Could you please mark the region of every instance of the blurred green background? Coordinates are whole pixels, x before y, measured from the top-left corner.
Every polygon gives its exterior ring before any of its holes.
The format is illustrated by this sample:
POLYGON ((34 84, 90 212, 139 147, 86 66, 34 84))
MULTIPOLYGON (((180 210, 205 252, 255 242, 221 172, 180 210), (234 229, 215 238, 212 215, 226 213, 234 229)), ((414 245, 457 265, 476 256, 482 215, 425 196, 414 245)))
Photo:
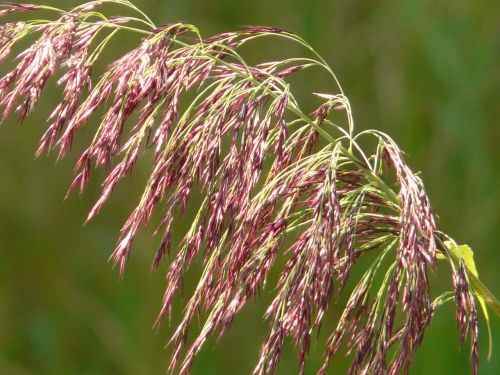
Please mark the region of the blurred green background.
MULTIPOLYGON (((481 278, 499 297, 500 189, 500 68, 500 7, 498 1, 471 0, 467 1, 383 1, 167 0, 134 2, 149 13, 157 24, 180 21, 196 24, 205 36, 250 24, 280 26, 300 34, 322 54, 337 73, 352 104, 358 129, 375 128, 388 132, 408 154, 408 161, 415 170, 420 170, 443 230, 474 249, 481 278)), ((157 332, 151 329, 160 305, 164 282, 165 265, 157 272, 150 272, 150 263, 158 240, 151 237, 152 228, 143 230, 135 244, 125 277, 121 280, 107 259, 115 244, 121 224, 138 199, 148 168, 142 165, 119 189, 102 214, 85 226, 81 225, 98 192, 102 174, 96 174, 86 193, 62 200, 71 180, 73 162, 85 143, 76 141, 73 155, 54 165, 55 155, 33 160, 37 142, 46 125, 45 118, 56 101, 58 90, 52 88, 44 97, 35 115, 20 127, 10 118, 0 129, 0 374, 13 375, 44 374, 165 374, 168 361, 168 350, 162 349, 173 329, 166 324, 157 332)), ((193 368, 193 374, 249 374, 257 358, 259 346, 267 331, 262 318, 266 299, 248 306, 218 347, 211 341, 201 353, 193 368)), ((411 374, 469 374, 468 347, 459 351, 452 305, 439 311, 416 358, 411 374)), ((485 327, 481 320, 481 374, 500 374, 500 323, 493 317, 494 350, 491 362, 486 361, 487 343, 485 327)), ((256 57, 299 52, 290 47, 266 44, 255 50, 256 57)), ((278 374, 296 374, 293 349, 287 348, 278 374)), ((321 354, 321 346, 313 344, 308 374, 313 374, 321 354)), ((321 79, 313 77, 302 90, 327 91, 321 79)), ((347 362, 339 357, 332 366, 330 374, 344 373, 347 362)), ((125 38, 117 43, 115 56, 137 41, 125 38)), ((48 1, 56 6, 68 7, 82 2, 68 1, 48 1)), ((449 278, 431 275, 433 282, 449 283, 449 278)), ((175 304, 181 307, 186 298, 178 297, 175 304)))

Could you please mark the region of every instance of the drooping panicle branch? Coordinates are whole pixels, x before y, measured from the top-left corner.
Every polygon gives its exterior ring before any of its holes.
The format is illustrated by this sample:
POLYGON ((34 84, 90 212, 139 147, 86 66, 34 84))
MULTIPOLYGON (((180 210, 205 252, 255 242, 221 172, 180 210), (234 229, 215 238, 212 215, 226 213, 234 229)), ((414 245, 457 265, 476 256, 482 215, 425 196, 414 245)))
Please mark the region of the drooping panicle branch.
POLYGON ((222 335, 250 299, 262 289, 278 257, 287 257, 276 286, 276 294, 265 315, 270 326, 253 373, 272 374, 278 366, 286 339, 290 336, 297 347, 299 372, 304 375, 313 331, 318 329, 339 295, 346 292, 353 267, 366 267, 362 276, 356 283, 326 344, 324 363, 317 373, 322 375, 343 344, 352 357, 351 374, 394 374, 407 372, 436 308, 449 298, 446 294, 433 300, 428 277, 438 257, 451 259, 461 343, 470 332, 474 374, 478 369, 476 289, 470 286, 469 268, 444 245, 448 238, 436 229, 435 219, 421 179, 411 171, 395 141, 375 130, 354 134, 351 108, 334 74, 323 59, 301 38, 283 29, 254 26, 204 39, 193 25, 178 23, 158 27, 128 0, 95 1, 67 11, 37 5, 1 3, 0 16, 42 10, 56 15, 53 20, 29 20, 3 24, 0 28, 0 61, 6 59, 19 41, 29 36, 38 38, 17 56, 17 65, 0 79, 0 101, 6 117, 15 110, 22 121, 32 112, 49 80, 55 78, 62 87, 62 99, 50 116, 48 129, 41 139, 37 154, 58 148, 60 158, 69 152, 78 130, 97 121, 92 141, 81 153, 70 190, 86 187, 92 169, 105 166, 107 173, 101 192, 87 219, 94 217, 113 193, 118 183, 131 173, 139 158, 151 155, 151 171, 140 198, 122 228, 118 243, 111 257, 123 273, 137 233, 162 208, 157 232, 162 234, 152 267, 156 269, 167 254, 172 256, 166 275, 166 285, 157 325, 169 316, 175 294, 182 284, 183 275, 195 260, 201 258, 203 271, 170 342, 173 347, 170 369, 186 375, 199 351, 210 335, 222 335), (287 59, 248 65, 239 52, 241 46, 264 37, 282 38, 302 45, 313 57, 287 59), (306 115, 295 96, 289 77, 314 67, 323 69, 338 93, 316 94, 317 109, 306 115), (140 43, 98 75, 94 69, 104 49, 120 34, 134 32, 143 36, 140 43), (192 197, 201 193, 203 200, 182 240, 173 252, 171 239, 177 212, 184 212, 192 197), (136 15, 108 18, 99 10, 106 2, 121 5, 136 15), (379 146, 370 153, 357 142, 362 134, 375 138, 379 146), (190 343, 190 327, 196 315, 204 320, 198 336, 190 343), (333 123, 334 113, 346 112, 347 128, 333 123))

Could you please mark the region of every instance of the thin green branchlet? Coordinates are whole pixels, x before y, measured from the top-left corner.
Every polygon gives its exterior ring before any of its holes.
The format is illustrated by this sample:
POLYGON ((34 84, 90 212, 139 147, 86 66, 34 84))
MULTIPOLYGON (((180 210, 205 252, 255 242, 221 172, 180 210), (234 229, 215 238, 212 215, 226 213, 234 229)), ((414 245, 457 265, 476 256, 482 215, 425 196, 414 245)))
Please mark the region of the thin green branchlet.
POLYGON ((4 118, 17 111, 21 121, 33 111, 47 82, 55 76, 63 89, 62 98, 49 119, 49 126, 42 138, 36 155, 58 148, 59 158, 68 153, 78 130, 96 120, 96 112, 105 111, 89 145, 81 154, 70 190, 84 189, 94 168, 109 167, 100 196, 86 219, 91 220, 109 199, 118 183, 132 171, 139 157, 147 158, 145 150, 152 150, 152 169, 140 198, 121 231, 120 238, 111 258, 123 273, 137 231, 163 206, 158 231, 163 233, 152 265, 154 269, 170 254, 166 286, 156 326, 169 316, 172 303, 186 271, 197 257, 203 261, 200 279, 170 340, 172 347, 171 371, 187 375, 196 356, 211 335, 223 335, 244 305, 263 288, 278 256, 287 258, 277 283, 275 296, 265 315, 270 328, 261 348, 254 374, 273 374, 280 360, 286 338, 291 337, 297 349, 299 373, 304 374, 313 331, 318 330, 331 304, 338 304, 356 263, 367 267, 351 292, 325 347, 324 362, 316 374, 324 374, 342 345, 352 357, 350 374, 393 374, 407 372, 437 307, 454 300, 461 342, 470 337, 472 373, 478 374, 478 303, 488 324, 488 307, 498 316, 500 304, 479 279, 470 247, 457 245, 450 237, 437 229, 433 211, 420 178, 405 163, 402 151, 388 135, 374 129, 356 133, 350 104, 334 72, 324 59, 300 37, 283 29, 253 26, 205 38, 194 25, 179 23, 156 26, 148 16, 128 0, 91 1, 68 11, 49 6, 0 2, 0 17, 23 19, 0 24, 0 62, 5 60, 21 39, 38 37, 17 56, 17 66, 0 79, 0 103, 4 108, 4 118), (249 65, 239 52, 243 45, 269 37, 285 39, 303 47, 307 56, 249 65), (303 111, 289 79, 297 72, 320 67, 332 80, 334 93, 313 93, 320 103, 310 115, 303 111), (143 37, 139 45, 111 64, 93 87, 94 68, 108 45, 128 31, 143 37), (203 200, 176 251, 172 251, 171 235, 177 210, 184 211, 192 195, 202 194, 203 200), (439 259, 449 262, 454 290, 434 296, 427 277, 439 259), (102 10, 108 4, 119 5, 132 16, 107 17, 102 10), (202 329, 194 340, 189 340, 190 326, 196 315, 203 318, 202 329), (359 144, 361 136, 376 139, 376 150, 367 150, 359 144), (334 112, 346 114, 347 128, 332 121, 334 112), (33 13, 51 14, 55 19, 38 19, 33 13))

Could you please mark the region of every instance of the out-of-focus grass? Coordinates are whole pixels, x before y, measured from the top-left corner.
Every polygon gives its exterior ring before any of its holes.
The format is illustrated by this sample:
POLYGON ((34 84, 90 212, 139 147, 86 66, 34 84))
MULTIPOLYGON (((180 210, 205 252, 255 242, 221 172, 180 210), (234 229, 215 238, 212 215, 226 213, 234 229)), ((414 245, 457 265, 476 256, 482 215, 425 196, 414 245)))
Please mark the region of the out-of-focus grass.
MULTIPOLYGON (((336 1, 214 0, 152 1, 133 1, 150 13, 157 23, 183 20, 198 25, 205 35, 228 30, 247 24, 263 24, 284 27, 304 36, 335 68, 352 103, 358 128, 378 128, 391 134, 408 154, 409 163, 422 174, 443 230, 474 248, 481 278, 499 296, 498 277, 500 230, 500 154, 497 149, 500 139, 499 114, 500 8, 496 1, 336 1)), ((172 329, 166 325, 157 333, 150 329, 160 304, 163 285, 162 271, 150 273, 150 262, 156 243, 147 229, 136 242, 125 278, 121 281, 106 260, 116 240, 121 223, 138 198, 148 166, 137 171, 117 192, 113 200, 96 220, 82 228, 83 219, 98 193, 99 177, 93 180, 88 191, 80 198, 76 195, 63 203, 64 193, 71 179, 72 159, 53 165, 54 157, 32 160, 37 140, 42 133, 49 106, 57 99, 49 94, 45 96, 36 115, 20 128, 8 120, 0 129, 0 353, 0 374, 163 374, 167 368, 168 351, 162 349, 172 329)), ((229 333, 215 349, 213 340, 202 352, 193 369, 193 374, 248 374, 257 358, 258 346, 267 331, 261 317, 269 297, 264 291, 263 299, 246 308, 229 333)), ((451 305, 439 311, 416 358, 413 374, 468 374, 468 350, 458 351, 453 309, 451 305)), ((482 324, 481 344, 482 374, 500 374, 499 347, 495 346, 492 361, 486 362, 486 333, 482 324)), ((295 373, 294 352, 288 348, 278 372, 284 374, 295 373)), ((257 50, 258 56, 300 52, 266 45, 257 50)), ((309 374, 321 355, 321 347, 313 344, 309 374)), ((330 90, 319 76, 306 82, 324 92, 330 90)), ((333 366, 340 374, 346 365, 341 358, 333 366)), ((493 317, 493 331, 498 343, 499 322, 493 317)), ((449 283, 445 276, 432 276, 434 283, 449 283)), ((62 6, 74 5, 76 1, 57 1, 62 6)))

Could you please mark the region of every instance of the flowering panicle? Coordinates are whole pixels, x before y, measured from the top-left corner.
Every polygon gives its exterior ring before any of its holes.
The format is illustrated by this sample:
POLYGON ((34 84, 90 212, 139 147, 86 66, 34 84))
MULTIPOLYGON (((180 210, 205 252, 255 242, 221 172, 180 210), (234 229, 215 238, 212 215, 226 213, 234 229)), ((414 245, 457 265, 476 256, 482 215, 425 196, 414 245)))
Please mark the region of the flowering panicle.
POLYGON ((456 319, 460 332, 460 344, 462 345, 468 333, 470 332, 471 346, 471 357, 473 365, 473 368, 475 375, 478 371, 479 356, 478 349, 478 332, 477 311, 473 295, 469 289, 469 283, 465 270, 465 266, 462 262, 457 270, 454 270, 453 277, 453 284, 455 291, 456 313, 456 319))
POLYGON ((57 83, 64 86, 64 96, 62 101, 55 109, 51 115, 49 120, 53 121, 46 132, 42 137, 37 153, 38 155, 52 148, 61 132, 68 120, 74 116, 83 93, 90 88, 91 80, 92 66, 91 61, 88 61, 90 44, 102 28, 102 25, 94 25, 76 32, 72 55, 64 62, 64 66, 67 70, 57 83))
MULTIPOLYGON (((327 341, 324 363, 317 373, 322 375, 342 345, 352 356, 351 374, 393 374, 408 370, 435 309, 448 298, 444 295, 433 300, 427 275, 439 256, 451 258, 446 236, 437 230, 429 200, 419 179, 406 164, 398 147, 388 136, 375 130, 354 134, 351 108, 334 74, 319 55, 248 65, 238 51, 242 45, 266 36, 287 38, 313 51, 301 38, 283 29, 253 26, 203 39, 195 26, 178 23, 156 27, 147 16, 127 0, 94 1, 66 12, 50 7, 9 3, 0 4, 0 15, 39 9, 61 14, 55 21, 42 20, 7 23, 0 27, 0 60, 5 59, 18 41, 30 34, 40 38, 18 56, 18 66, 0 79, 0 104, 5 107, 5 116, 15 109, 23 120, 33 109, 49 79, 60 74, 57 82, 63 86, 62 99, 50 116, 48 129, 41 139, 37 154, 57 148, 61 157, 70 150, 75 134, 99 113, 103 114, 90 145, 83 151, 76 165, 76 175, 70 189, 84 189, 93 168, 105 166, 108 172, 102 184, 102 192, 87 217, 94 217, 147 149, 151 149, 152 167, 141 197, 123 226, 112 258, 123 273, 138 229, 149 222, 161 204, 163 210, 157 232, 162 233, 153 268, 172 252, 158 324, 169 316, 176 291, 181 287, 183 275, 197 257, 203 260, 203 271, 170 342, 173 348, 170 369, 187 375, 198 352, 211 335, 221 336, 250 299, 262 289, 279 256, 288 258, 278 278, 276 294, 265 315, 270 326, 253 373, 272 374, 278 365, 286 339, 290 337, 297 347, 299 372, 304 375, 313 331, 319 329, 330 307, 349 284, 351 271, 361 258, 373 259, 354 288, 336 326, 327 341), (303 113, 288 77, 312 67, 322 67, 341 91, 337 94, 315 94, 322 100, 311 114, 303 113), (106 45, 124 31, 144 34, 140 44, 108 66, 93 87, 94 67, 106 45), (173 253, 171 235, 175 227, 175 212, 184 212, 192 195, 201 193, 204 199, 177 249, 173 253), (108 18, 98 11, 100 5, 111 1, 137 13, 138 17, 108 18), (357 142, 365 134, 379 141, 376 151, 367 155, 357 142), (190 327, 196 315, 203 319, 202 329, 192 343, 189 339, 190 327), (348 126, 347 130, 331 121, 333 111, 346 111, 348 126)), ((472 339, 472 359, 477 372, 477 313, 466 266, 461 263, 452 273, 462 342, 469 331, 472 339)))
POLYGON ((73 44, 73 38, 77 27, 73 16, 64 16, 56 24, 49 26, 45 25, 38 27, 42 34, 38 41, 18 56, 20 61, 16 68, 0 80, 0 95, 2 99, 0 104, 5 107, 4 112, 4 119, 11 111, 18 101, 20 102, 15 110, 20 113, 21 120, 32 111, 48 79, 54 74, 56 69, 63 59, 68 56, 73 44))

